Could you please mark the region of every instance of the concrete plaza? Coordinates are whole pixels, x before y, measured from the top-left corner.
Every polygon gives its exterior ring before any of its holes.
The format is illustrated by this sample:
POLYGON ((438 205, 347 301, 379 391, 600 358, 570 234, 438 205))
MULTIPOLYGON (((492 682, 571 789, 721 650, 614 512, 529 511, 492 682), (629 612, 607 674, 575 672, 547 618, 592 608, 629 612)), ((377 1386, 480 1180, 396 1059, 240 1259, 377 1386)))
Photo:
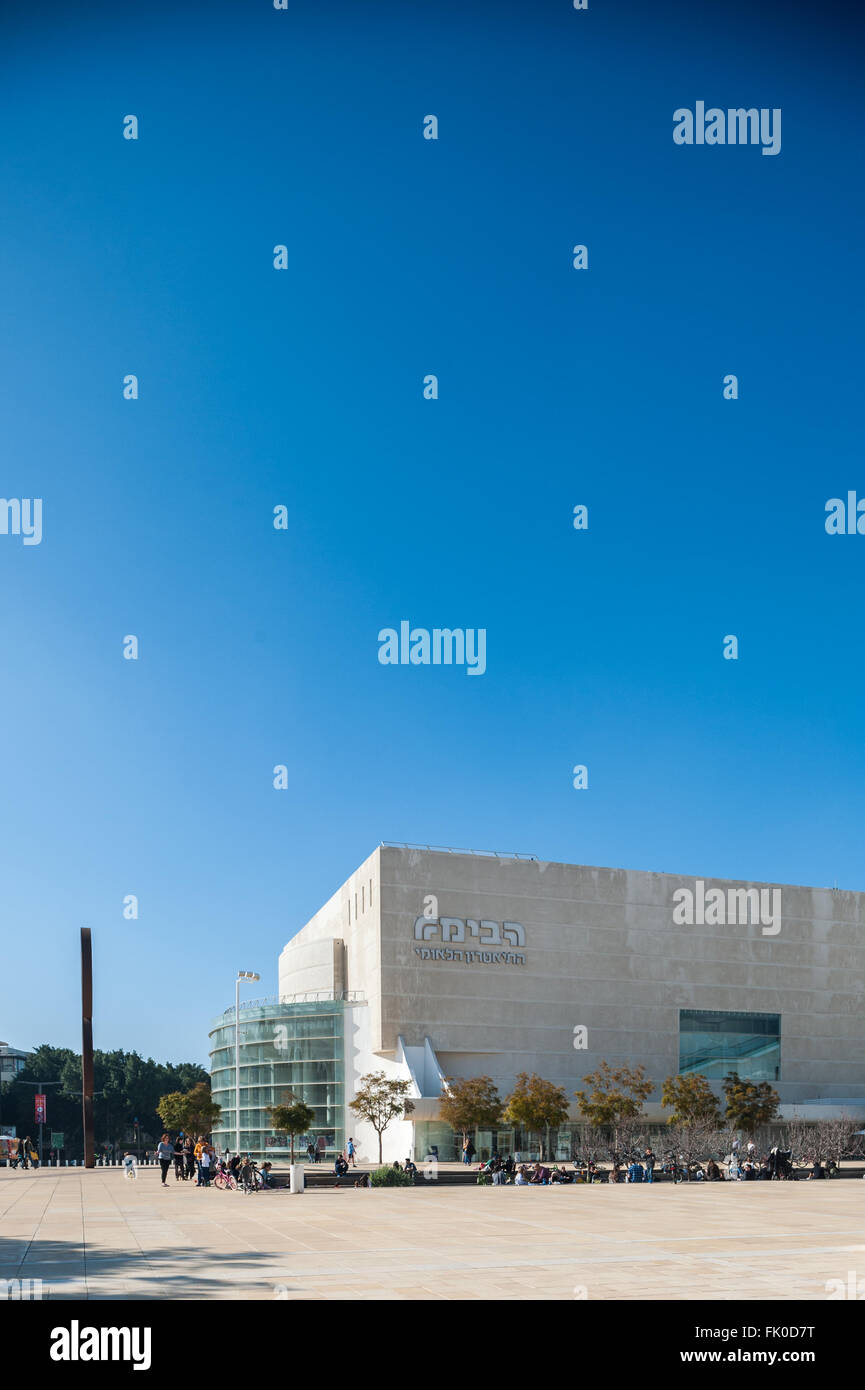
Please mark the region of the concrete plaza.
POLYGON ((827 1281, 865 1280, 865 1182, 853 1180, 785 1183, 539 1187, 449 1187, 425 1182, 413 1190, 330 1189, 293 1196, 282 1190, 247 1196, 174 1182, 161 1189, 158 1171, 142 1168, 133 1184, 118 1170, 50 1169, 26 1173, 2 1169, 0 1173, 0 1281, 39 1280, 44 1299, 393 1299, 397 1300, 530 1299, 827 1299, 827 1281))

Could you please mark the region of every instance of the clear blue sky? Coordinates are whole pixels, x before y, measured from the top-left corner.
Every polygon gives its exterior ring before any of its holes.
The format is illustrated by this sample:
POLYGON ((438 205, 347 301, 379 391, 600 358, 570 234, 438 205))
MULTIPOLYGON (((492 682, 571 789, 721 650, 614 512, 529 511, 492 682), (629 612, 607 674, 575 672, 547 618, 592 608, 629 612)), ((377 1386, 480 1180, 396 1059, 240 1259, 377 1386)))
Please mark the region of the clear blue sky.
POLYGON ((257 969, 273 993, 279 949, 382 838, 530 852, 544 859, 863 889, 863 537, 827 537, 824 502, 865 485, 862 457, 862 115, 857 43, 839 8, 724 6, 538 3, 293 3, 280 13, 268 1, 168 6, 8 4, 2 18, 0 297, 3 496, 43 498, 43 544, 0 535, 3 748, 0 847, 4 962, 0 1035, 17 1045, 78 1045, 78 927, 93 928, 97 1046, 134 1048, 162 1059, 206 1059, 208 1020, 232 1001, 236 968, 257 969), (487 672, 380 666, 376 633, 406 617, 415 625, 487 628, 487 672), (696 103, 783 108, 783 151, 674 146, 672 111, 696 103), (140 661, 122 660, 124 634, 139 635, 140 661), (571 268, 573 244, 589 245, 589 271, 571 268), (124 374, 140 376, 140 400, 122 400, 124 374), (422 400, 424 374, 439 375, 440 400, 422 400), (589 790, 571 788, 573 764, 589 765, 589 790), (739 636, 739 662, 721 659, 725 634, 739 636), (721 399, 727 372, 739 375, 740 400, 721 399), (575 503, 590 507, 588 532, 571 527, 575 503), (291 269, 272 269, 274 244, 288 245, 291 269), (439 141, 421 139, 426 114, 440 117, 439 141), (123 920, 122 898, 139 896, 140 920, 123 920), (122 117, 139 117, 139 141, 122 139, 122 117), (272 508, 288 505, 289 530, 273 531, 272 508), (272 789, 276 763, 288 765, 290 790, 272 789))

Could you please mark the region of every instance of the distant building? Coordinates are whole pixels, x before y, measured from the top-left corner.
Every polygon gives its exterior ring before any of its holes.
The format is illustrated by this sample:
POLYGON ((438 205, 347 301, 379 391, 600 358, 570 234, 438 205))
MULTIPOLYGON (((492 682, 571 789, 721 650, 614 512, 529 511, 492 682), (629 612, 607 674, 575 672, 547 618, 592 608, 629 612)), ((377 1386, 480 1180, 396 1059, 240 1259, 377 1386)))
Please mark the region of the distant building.
MULTIPOLYGON (((656 1087, 643 1112, 648 1123, 664 1123, 659 1088, 669 1074, 702 1072, 719 1094, 726 1072, 769 1083, 779 1092, 782 1119, 865 1118, 865 934, 865 894, 797 886, 757 884, 547 862, 526 856, 492 855, 381 845, 286 946, 279 961, 279 999, 241 1006, 241 1146, 284 1157, 265 1110, 289 1088, 315 1109, 314 1142, 321 1134, 329 1157, 352 1135, 362 1159, 377 1157, 376 1136, 347 1109, 362 1075, 375 1070, 409 1082, 414 1113, 385 1131, 384 1158, 423 1157, 434 1147, 444 1160, 458 1156, 459 1140, 437 1115, 444 1078, 489 1075, 505 1098, 519 1072, 534 1072, 564 1088, 572 1103, 569 1121, 551 1141, 560 1157, 569 1154, 580 1115, 573 1093, 600 1063, 642 1065, 656 1087)), ((234 1145, 234 1017, 231 1009, 216 1024, 213 1036, 213 1092, 223 1107, 220 1131, 234 1145)), ((477 1151, 527 1149, 527 1136, 505 1127, 475 1135, 477 1151)))
POLYGON ((14 1080, 25 1068, 31 1053, 12 1047, 8 1042, 0 1042, 0 1082, 6 1082, 14 1080))

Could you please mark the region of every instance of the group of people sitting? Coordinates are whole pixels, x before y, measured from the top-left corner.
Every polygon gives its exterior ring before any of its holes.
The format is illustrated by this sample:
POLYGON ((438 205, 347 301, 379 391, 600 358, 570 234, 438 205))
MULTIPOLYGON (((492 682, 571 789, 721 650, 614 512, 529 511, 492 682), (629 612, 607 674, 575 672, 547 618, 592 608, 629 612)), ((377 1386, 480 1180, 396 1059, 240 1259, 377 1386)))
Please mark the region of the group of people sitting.
MULTIPOLYGON (((402 1165, 398 1160, 390 1164, 393 1170, 408 1173, 412 1178, 416 1178, 418 1170, 416 1165, 409 1156, 402 1165)), ((345 1176, 349 1173, 349 1165, 342 1155, 338 1155, 334 1167, 335 1173, 339 1179, 345 1176)), ((358 1175, 354 1182, 354 1188, 363 1188, 371 1186, 370 1175, 367 1171, 358 1175)), ((334 1186, 339 1187, 341 1183, 337 1182, 334 1186)))
MULTIPOLYGON (((577 1183, 654 1183, 657 1160, 650 1147, 641 1154, 633 1154, 626 1159, 614 1158, 609 1168, 601 1169, 591 1158, 574 1156, 571 1167, 548 1162, 522 1163, 519 1153, 502 1158, 496 1153, 477 1167, 477 1185, 543 1185, 577 1183)), ((704 1163, 671 1153, 659 1170, 676 1182, 787 1180, 803 1176, 794 1172, 792 1151, 774 1147, 762 1157, 758 1157, 755 1143, 750 1140, 743 1154, 738 1139, 733 1145, 731 1154, 720 1164, 713 1158, 704 1163)), ((824 1164, 816 1160, 807 1175, 808 1180, 836 1176, 839 1170, 835 1160, 829 1160, 824 1164)))
POLYGON ((549 1164, 542 1162, 527 1164, 519 1161, 519 1156, 510 1155, 503 1159, 495 1153, 490 1159, 480 1165, 477 1171, 477 1185, 543 1185, 598 1181, 603 1180, 593 1162, 575 1160, 572 1168, 568 1169, 567 1165, 549 1164))

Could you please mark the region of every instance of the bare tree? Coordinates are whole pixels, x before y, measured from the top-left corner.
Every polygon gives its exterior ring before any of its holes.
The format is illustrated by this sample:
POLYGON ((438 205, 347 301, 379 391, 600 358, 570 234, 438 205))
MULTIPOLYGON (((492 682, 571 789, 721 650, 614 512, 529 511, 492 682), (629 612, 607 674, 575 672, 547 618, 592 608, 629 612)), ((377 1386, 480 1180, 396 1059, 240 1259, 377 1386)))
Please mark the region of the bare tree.
POLYGON ((618 1153, 636 1150, 642 1153, 648 1146, 648 1127, 645 1118, 641 1115, 626 1115, 618 1118, 614 1127, 614 1150, 618 1153))
POLYGON ((857 1127, 855 1122, 845 1114, 838 1118, 818 1121, 815 1125, 815 1145, 817 1156, 823 1161, 832 1160, 840 1166, 843 1157, 850 1147, 857 1127))
POLYGON ((795 1116, 786 1123, 784 1143, 787 1149, 792 1151, 793 1162, 800 1161, 813 1162, 814 1153, 814 1125, 809 1123, 799 1116, 795 1116))
POLYGON ((705 1159, 723 1156, 723 1147, 726 1137, 726 1131, 718 1129, 717 1122, 708 1117, 693 1120, 687 1124, 677 1124, 668 1126, 669 1142, 677 1160, 682 1160, 685 1168, 687 1179, 691 1181, 691 1167, 705 1159))

